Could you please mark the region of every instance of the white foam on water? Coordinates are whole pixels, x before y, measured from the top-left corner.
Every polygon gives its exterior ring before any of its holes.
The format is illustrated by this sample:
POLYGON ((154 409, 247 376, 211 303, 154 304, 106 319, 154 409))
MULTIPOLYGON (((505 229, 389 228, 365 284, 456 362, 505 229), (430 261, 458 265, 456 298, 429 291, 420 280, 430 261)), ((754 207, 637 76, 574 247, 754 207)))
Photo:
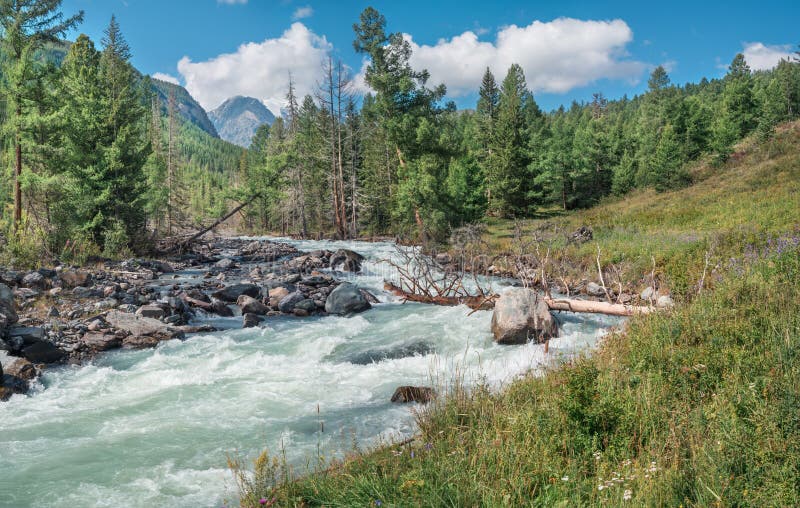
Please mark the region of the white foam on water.
POLYGON ((226 330, 163 343, 153 350, 111 352, 84 366, 48 369, 40 387, 29 396, 16 396, 0 406, 0 506, 127 506, 213 506, 234 498, 230 471, 225 470, 226 454, 239 453, 251 458, 267 447, 274 453, 285 447, 288 459, 301 468, 315 457, 319 446, 326 458, 348 451, 354 436, 362 446, 414 433, 411 408, 388 402, 397 385, 447 384, 457 376, 469 383, 484 381, 496 388, 559 357, 567 357, 591 347, 605 328, 619 321, 611 318, 562 315, 562 336, 550 342, 550 354, 546 356, 541 345, 498 346, 491 340, 489 311, 470 314, 469 308, 405 304, 381 290, 387 267, 379 261, 395 255, 393 245, 358 242, 292 242, 304 250, 350 248, 367 256, 366 274, 353 277, 355 282, 374 291, 383 302, 370 311, 353 317, 280 318, 267 320, 264 328, 226 330), (351 363, 352 356, 375 350, 382 351, 411 344, 423 344, 435 352, 362 364, 351 363))

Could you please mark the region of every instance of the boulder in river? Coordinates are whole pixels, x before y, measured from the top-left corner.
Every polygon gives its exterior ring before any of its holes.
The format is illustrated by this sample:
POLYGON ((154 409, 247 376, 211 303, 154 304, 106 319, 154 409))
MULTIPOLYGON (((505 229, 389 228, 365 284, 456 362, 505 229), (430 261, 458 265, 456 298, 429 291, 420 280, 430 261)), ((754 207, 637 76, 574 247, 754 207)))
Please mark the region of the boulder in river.
POLYGON ((325 311, 330 314, 343 315, 362 312, 371 308, 371 304, 367 300, 361 292, 358 287, 350 283, 346 282, 336 287, 330 294, 327 299, 325 305, 325 311))
POLYGON ((114 334, 103 332, 90 332, 85 334, 81 340, 82 343, 95 352, 104 351, 120 347, 122 344, 122 339, 114 334))
POLYGON ((136 310, 136 315, 156 319, 160 319, 164 318, 166 314, 164 310, 160 307, 155 305, 145 305, 136 310))
POLYGON ((492 329, 496 343, 502 344, 523 344, 530 340, 541 342, 558 335, 558 327, 544 300, 536 291, 526 288, 510 288, 504 292, 496 302, 492 320, 492 329))
POLYGON ((292 313, 296 305, 302 301, 305 300, 305 296, 300 291, 296 291, 287 295, 281 299, 278 305, 279 310, 284 313, 292 313))
POLYGON ((34 363, 53 363, 61 361, 66 355, 65 351, 58 348, 50 342, 43 339, 23 348, 21 352, 22 356, 34 363))
POLYGON ((249 313, 243 314, 243 328, 250 328, 258 326, 263 319, 262 317, 255 314, 249 313))
POLYGON ((254 284, 247 284, 243 283, 241 284, 235 284, 224 288, 213 293, 212 292, 212 297, 216 298, 225 302, 235 303, 240 296, 245 295, 256 298, 260 295, 260 288, 254 284))
POLYGON ((435 391, 429 387, 407 386, 400 386, 395 391, 391 399, 391 402, 396 403, 407 403, 412 402, 427 403, 434 399, 436 395, 435 391))
POLYGON ((248 314, 265 315, 269 311, 268 307, 258 300, 247 295, 242 295, 237 299, 237 304, 241 309, 243 314, 248 314))
POLYGON ((23 394, 27 392, 31 381, 39 375, 38 369, 27 359, 21 358, 8 357, 5 366, 0 366, 0 401, 6 400, 14 394, 23 394))
POLYGON ((17 322, 18 316, 15 310, 13 292, 8 286, 0 283, 0 337, 4 336, 5 328, 17 322))
POLYGON ((331 269, 356 273, 361 271, 362 262, 366 259, 360 254, 348 249, 340 249, 331 255, 329 265, 331 269))
POLYGON ((222 258, 216 263, 215 263, 214 267, 220 270, 227 270, 238 267, 237 266, 234 260, 230 258, 222 258))
POLYGON ((155 319, 135 315, 116 311, 109 311, 104 319, 112 326, 117 329, 127 331, 131 336, 138 337, 152 337, 158 341, 169 340, 176 338, 183 338, 183 333, 155 319))
POLYGON ((214 299, 211 304, 211 311, 218 315, 222 317, 232 317, 235 315, 229 306, 224 302, 218 299, 214 299))

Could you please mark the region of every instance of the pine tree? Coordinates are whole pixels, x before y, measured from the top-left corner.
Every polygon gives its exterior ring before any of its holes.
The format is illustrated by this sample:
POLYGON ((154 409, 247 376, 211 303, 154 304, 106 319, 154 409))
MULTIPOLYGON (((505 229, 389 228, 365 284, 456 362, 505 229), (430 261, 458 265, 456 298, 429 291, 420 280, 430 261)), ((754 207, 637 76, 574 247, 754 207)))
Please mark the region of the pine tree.
POLYGON ((487 183, 488 191, 492 197, 489 211, 494 214, 505 217, 517 216, 524 213, 527 208, 526 174, 529 158, 524 144, 527 137, 525 111, 526 102, 530 99, 522 67, 514 63, 510 68, 502 84, 499 103, 495 134, 491 147, 491 153, 487 166, 487 183))
POLYGON ((42 70, 41 66, 35 63, 33 54, 47 43, 56 43, 67 32, 79 24, 83 19, 83 11, 66 19, 60 11, 61 0, 1 0, 0 5, 0 29, 2 33, 2 53, 3 57, 0 61, 0 73, 3 77, 2 84, 2 92, 6 99, 6 109, 12 113, 5 129, 13 140, 14 150, 14 205, 13 220, 15 232, 19 227, 22 219, 22 199, 21 182, 23 167, 23 137, 29 135, 25 118, 32 105, 26 97, 28 88, 42 70))
POLYGON ((654 186, 657 192, 662 192, 678 188, 686 185, 689 181, 689 176, 683 165, 684 159, 681 144, 673 129, 671 124, 667 124, 662 133, 654 158, 654 186))

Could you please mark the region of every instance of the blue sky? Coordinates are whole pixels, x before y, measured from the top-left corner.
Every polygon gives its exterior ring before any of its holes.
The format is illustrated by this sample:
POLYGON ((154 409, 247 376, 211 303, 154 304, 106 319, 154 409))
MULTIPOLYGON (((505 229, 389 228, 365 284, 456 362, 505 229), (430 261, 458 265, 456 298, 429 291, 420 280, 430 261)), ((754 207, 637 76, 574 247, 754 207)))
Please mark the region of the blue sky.
POLYGON ((65 14, 83 9, 87 18, 79 31, 99 41, 112 13, 116 15, 132 48, 134 65, 145 73, 173 76, 209 110, 227 97, 238 94, 256 96, 276 111, 285 92, 288 73, 291 69, 301 93, 311 92, 319 77, 320 63, 328 53, 343 60, 357 76, 364 62, 352 49, 353 25, 362 9, 371 4, 387 17, 389 31, 408 33, 415 49, 414 65, 427 67, 436 81, 444 81, 459 107, 473 107, 480 73, 488 64, 501 80, 509 62, 520 62, 539 105, 548 110, 575 100, 589 100, 593 92, 600 91, 610 98, 638 93, 644 88, 649 71, 656 65, 665 64, 674 83, 682 83, 725 74, 725 67, 737 52, 744 51, 753 68, 768 68, 784 55, 797 50, 800 2, 781 1, 741 2, 623 2, 569 1, 553 2, 419 1, 333 2, 277 0, 63 0, 65 14))

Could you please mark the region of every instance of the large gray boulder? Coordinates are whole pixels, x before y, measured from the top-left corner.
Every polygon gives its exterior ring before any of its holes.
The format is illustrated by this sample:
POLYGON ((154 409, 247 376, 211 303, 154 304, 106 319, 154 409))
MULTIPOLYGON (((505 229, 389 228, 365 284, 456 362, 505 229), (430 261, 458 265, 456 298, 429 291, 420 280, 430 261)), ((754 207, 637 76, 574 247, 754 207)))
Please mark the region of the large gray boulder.
POLYGON ((53 344, 51 342, 42 340, 23 348, 21 352, 22 356, 34 364, 45 364, 59 362, 66 356, 66 352, 58 348, 53 344))
POLYGON ((260 288, 254 284, 246 284, 242 283, 229 286, 213 293, 211 296, 225 302, 235 303, 240 296, 245 295, 256 298, 260 295, 260 288))
MULTIPOLYGON (((114 310, 107 313, 105 320, 112 326, 117 329, 126 331, 133 337, 150 337, 156 342, 164 340, 170 340, 176 338, 183 338, 184 334, 172 327, 166 325, 159 320, 122 312, 114 310)), ((123 341, 125 345, 132 345, 135 341, 127 340, 123 341)), ((138 341, 144 343, 148 341, 138 341)))
POLYGON ((345 282, 336 287, 330 294, 325 303, 325 311, 330 314, 343 315, 362 312, 371 308, 371 304, 367 300, 357 286, 350 283, 345 282))
POLYGON ((531 340, 542 342, 558 335, 558 327, 546 303, 535 290, 524 288, 512 288, 502 293, 496 304, 492 319, 492 330, 496 342, 500 344, 523 344, 531 340))
POLYGON ((18 318, 14 305, 14 298, 12 290, 4 284, 0 284, 0 337, 4 336, 6 327, 7 327, 17 322, 18 318))
POLYGON ((237 299, 237 304, 241 309, 243 314, 248 314, 265 315, 270 310, 263 303, 256 299, 246 295, 242 295, 237 299))
POLYGON ((302 301, 306 299, 302 292, 298 291, 290 293, 281 299, 278 305, 279 310, 284 313, 292 313, 296 305, 302 301))
POLYGON ((331 255, 329 265, 331 269, 352 272, 359 272, 361 269, 361 265, 365 258, 360 254, 348 249, 340 249, 331 255))

